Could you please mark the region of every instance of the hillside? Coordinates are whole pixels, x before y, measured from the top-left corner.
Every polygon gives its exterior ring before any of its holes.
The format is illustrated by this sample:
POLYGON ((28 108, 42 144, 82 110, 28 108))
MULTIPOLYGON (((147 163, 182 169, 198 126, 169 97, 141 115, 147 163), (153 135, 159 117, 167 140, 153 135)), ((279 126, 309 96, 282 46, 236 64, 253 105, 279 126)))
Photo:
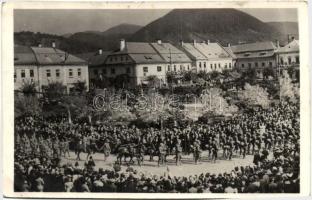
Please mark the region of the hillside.
POLYGON ((130 36, 141 28, 141 26, 129 24, 121 24, 117 26, 115 26, 103 32, 93 31, 88 31, 76 33, 73 34, 68 38, 85 43, 87 43, 93 46, 95 46, 104 50, 110 50, 118 48, 119 44, 119 41, 121 38, 128 39, 130 36))
POLYGON ((240 11, 233 9, 178 9, 172 11, 163 17, 152 22, 135 33, 130 39, 133 41, 153 41, 157 39, 161 39, 165 41, 170 41, 175 43, 180 40, 189 41, 195 39, 199 41, 204 40, 218 41, 223 44, 231 43, 260 41, 277 39, 281 34, 276 29, 252 16, 240 11))
POLYGON ((298 23, 296 22, 267 22, 267 24, 277 30, 281 33, 280 42, 282 45, 288 42, 289 37, 295 37, 296 39, 300 39, 298 38, 299 34, 299 30, 298 23))
POLYGON ((36 33, 30 32, 26 31, 28 32, 20 32, 14 33, 14 44, 20 45, 33 46, 37 46, 42 43, 42 46, 50 47, 52 46, 52 42, 56 42, 56 47, 63 50, 73 54, 95 51, 99 48, 95 45, 93 45, 88 42, 84 42, 75 40, 70 38, 66 38, 61 36, 49 34, 41 33, 36 33))

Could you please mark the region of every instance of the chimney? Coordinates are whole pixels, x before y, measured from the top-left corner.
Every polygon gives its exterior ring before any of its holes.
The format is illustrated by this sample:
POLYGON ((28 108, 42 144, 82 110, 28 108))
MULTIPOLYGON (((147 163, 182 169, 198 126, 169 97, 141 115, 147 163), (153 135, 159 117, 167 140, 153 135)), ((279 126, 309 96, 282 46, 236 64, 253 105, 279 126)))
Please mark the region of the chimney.
POLYGON ((279 48, 280 48, 279 40, 276 40, 276 47, 279 48))
POLYGON ((210 42, 210 40, 207 40, 206 43, 209 44, 210 42))
POLYGON ((98 54, 101 55, 102 55, 103 51, 101 48, 98 50, 98 54))
POLYGON ((52 48, 56 48, 56 44, 53 40, 52 44, 52 48))
POLYGON ((231 47, 231 43, 228 43, 228 47, 231 47))
POLYGON ((38 47, 41 48, 42 46, 41 42, 40 44, 39 42, 38 47))
POLYGON ((120 42, 120 51, 123 51, 125 49, 126 43, 125 39, 121 39, 120 42))
POLYGON ((196 46, 196 40, 194 38, 193 43, 193 45, 196 46))
POLYGON ((157 41, 157 44, 161 45, 162 43, 162 42, 159 38, 157 41))

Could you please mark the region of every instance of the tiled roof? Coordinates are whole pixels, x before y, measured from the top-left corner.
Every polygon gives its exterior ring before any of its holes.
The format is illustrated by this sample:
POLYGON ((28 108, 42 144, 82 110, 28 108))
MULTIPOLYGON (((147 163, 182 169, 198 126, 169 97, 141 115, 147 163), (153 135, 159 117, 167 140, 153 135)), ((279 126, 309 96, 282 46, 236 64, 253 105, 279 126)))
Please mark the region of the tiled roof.
POLYGON ((135 63, 139 64, 143 64, 152 63, 152 64, 157 63, 165 63, 165 60, 163 59, 162 58, 149 43, 141 42, 126 42, 125 46, 126 45, 124 50, 115 52, 110 55, 121 55, 128 54, 132 59, 135 63))
POLYGON ((222 46, 217 43, 208 43, 210 44, 202 43, 196 43, 195 48, 199 50, 203 55, 209 59, 216 59, 225 58, 229 58, 230 56, 223 48, 222 46))
POLYGON ((92 52, 80 54, 77 54, 76 56, 82 59, 87 61, 89 65, 89 67, 93 67, 100 66, 105 64, 105 61, 107 57, 111 52, 109 51, 102 51, 102 54, 100 54, 97 52, 92 52))
POLYGON ((294 52, 299 52, 299 42, 298 40, 294 40, 292 41, 284 46, 285 47, 281 47, 277 49, 277 53, 281 53, 294 52))
POLYGON ((259 42, 243 44, 235 45, 231 46, 232 51, 236 54, 239 53, 245 52, 262 51, 272 50, 276 49, 275 45, 271 42, 270 41, 266 42, 259 42))
POLYGON ((236 56, 233 52, 231 48, 232 47, 222 47, 226 50, 224 51, 228 51, 227 52, 234 60, 236 57, 236 56))
POLYGON ((192 43, 184 43, 182 47, 180 48, 182 48, 189 54, 190 54, 191 57, 196 60, 199 60, 208 59, 196 49, 192 43))
POLYGON ((153 64, 154 62, 154 64, 159 63, 166 63, 166 61, 161 58, 158 54, 129 54, 129 56, 133 59, 135 63, 140 64, 145 64, 149 63, 153 64))
POLYGON ((78 64, 87 64, 86 61, 83 60, 73 55, 67 53, 61 50, 49 47, 32 47, 32 49, 36 57, 37 61, 39 65, 52 65, 61 64, 65 65, 78 64))
POLYGON ((151 54, 155 54, 157 53, 152 47, 149 43, 141 42, 126 42, 125 46, 126 45, 124 50, 120 51, 118 51, 112 54, 137 54, 144 53, 151 54))
POLYGON ((19 45, 15 45, 14 48, 14 64, 19 65, 27 64, 31 65, 35 65, 37 63, 36 58, 34 54, 34 53, 30 47, 22 46, 19 45))
POLYGON ((182 51, 177 48, 171 44, 169 43, 160 43, 162 44, 155 43, 151 43, 151 44, 154 48, 166 62, 191 62, 190 58, 182 51))
POLYGON ((239 59, 242 58, 254 58, 269 57, 274 56, 274 52, 275 54, 274 50, 272 50, 270 51, 254 52, 250 52, 242 53, 234 54, 237 56, 235 57, 239 59))

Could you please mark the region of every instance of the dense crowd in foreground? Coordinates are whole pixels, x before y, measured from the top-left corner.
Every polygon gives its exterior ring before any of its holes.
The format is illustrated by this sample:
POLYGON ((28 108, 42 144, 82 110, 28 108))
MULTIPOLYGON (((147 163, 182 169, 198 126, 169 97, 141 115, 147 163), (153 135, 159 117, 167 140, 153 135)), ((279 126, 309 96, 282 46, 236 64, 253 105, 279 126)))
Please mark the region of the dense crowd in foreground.
POLYGON ((299 170, 299 105, 290 103, 283 103, 266 110, 260 110, 241 114, 230 120, 216 123, 211 125, 195 123, 184 127, 170 129, 166 128, 162 130, 153 128, 139 129, 135 127, 100 125, 90 126, 78 123, 70 125, 64 122, 46 122, 40 119, 24 118, 16 121, 15 126, 16 139, 15 150, 15 191, 39 191, 50 192, 54 191, 63 192, 188 192, 215 192, 219 193, 246 192, 299 192, 300 185, 299 170), (254 163, 247 167, 237 167, 230 172, 216 175, 207 173, 186 177, 179 177, 171 176, 169 172, 161 176, 149 174, 142 174, 130 168, 125 172, 120 170, 120 166, 116 164, 113 170, 104 170, 100 168, 97 171, 91 155, 83 167, 78 164, 68 164, 61 166, 59 161, 64 149, 72 145, 75 149, 78 143, 87 146, 101 147, 104 143, 109 143, 112 152, 120 146, 128 143, 141 144, 147 148, 145 153, 150 153, 149 146, 155 152, 160 151, 164 146, 168 155, 174 152, 195 153, 194 147, 198 147, 199 151, 208 151, 211 159, 216 160, 219 152, 227 159, 231 159, 233 154, 241 155, 243 159, 247 153, 254 154, 254 163), (273 152, 273 159, 267 156, 269 152, 273 152))

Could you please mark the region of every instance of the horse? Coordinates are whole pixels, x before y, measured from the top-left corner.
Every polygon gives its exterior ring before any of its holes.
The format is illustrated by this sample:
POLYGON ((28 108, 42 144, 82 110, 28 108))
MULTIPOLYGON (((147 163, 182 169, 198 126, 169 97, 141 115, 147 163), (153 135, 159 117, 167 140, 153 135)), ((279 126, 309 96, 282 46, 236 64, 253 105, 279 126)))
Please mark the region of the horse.
POLYGON ((124 159, 124 160, 127 164, 127 158, 130 158, 129 162, 130 162, 134 163, 133 159, 134 155, 134 145, 130 144, 125 144, 127 145, 119 145, 121 146, 117 147, 116 153, 117 151, 117 161, 121 166, 122 160, 123 157, 124 159))

